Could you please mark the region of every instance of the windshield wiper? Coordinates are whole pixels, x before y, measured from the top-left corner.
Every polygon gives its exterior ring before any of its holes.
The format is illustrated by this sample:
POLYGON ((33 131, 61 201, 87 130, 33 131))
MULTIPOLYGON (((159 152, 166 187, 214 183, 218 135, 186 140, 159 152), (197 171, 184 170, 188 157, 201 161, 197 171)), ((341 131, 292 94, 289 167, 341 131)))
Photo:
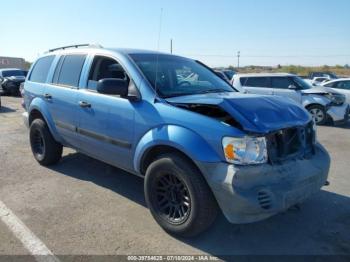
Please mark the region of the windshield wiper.
POLYGON ((214 93, 228 92, 232 92, 233 91, 222 89, 208 89, 210 90, 206 90, 199 92, 195 93, 198 94, 214 93))
POLYGON ((165 98, 169 98, 182 96, 193 95, 202 94, 211 93, 228 92, 233 92, 233 91, 222 89, 208 89, 210 90, 199 91, 201 92, 187 93, 174 93, 164 97, 165 98))
POLYGON ((167 98, 179 97, 180 96, 194 95, 196 93, 173 93, 173 94, 162 97, 166 99, 167 98))

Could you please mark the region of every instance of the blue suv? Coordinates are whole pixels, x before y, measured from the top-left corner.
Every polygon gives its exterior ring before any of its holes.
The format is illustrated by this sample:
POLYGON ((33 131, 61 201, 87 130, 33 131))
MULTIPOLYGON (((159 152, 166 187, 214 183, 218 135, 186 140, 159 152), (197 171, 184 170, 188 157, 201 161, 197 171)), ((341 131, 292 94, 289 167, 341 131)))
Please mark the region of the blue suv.
POLYGON ((51 50, 37 60, 31 68, 24 86, 24 98, 26 111, 23 115, 25 122, 30 129, 30 144, 35 159, 43 166, 55 165, 61 159, 63 146, 70 147, 80 152, 144 178, 144 189, 146 201, 151 213, 159 225, 169 233, 184 236, 193 236, 207 229, 214 221, 220 209, 231 223, 249 223, 262 220, 301 202, 324 185, 327 179, 330 163, 329 154, 316 140, 315 125, 308 112, 291 100, 270 96, 241 94, 201 62, 178 56, 149 51, 122 49, 107 49, 95 46, 70 46, 51 50))

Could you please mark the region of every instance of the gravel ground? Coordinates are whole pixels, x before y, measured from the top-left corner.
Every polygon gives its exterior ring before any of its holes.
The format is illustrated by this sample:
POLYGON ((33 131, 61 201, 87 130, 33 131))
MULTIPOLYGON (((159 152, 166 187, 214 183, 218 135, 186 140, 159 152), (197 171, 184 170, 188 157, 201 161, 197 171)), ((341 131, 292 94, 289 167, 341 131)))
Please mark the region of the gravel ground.
MULTIPOLYGON (((2 107, 0 114, 0 200, 17 215, 36 236, 56 255, 115 255, 136 254, 140 255, 173 254, 180 255, 211 254, 223 259, 225 255, 321 255, 350 254, 350 124, 339 127, 324 126, 318 128, 318 139, 331 153, 332 163, 329 180, 331 185, 310 198, 298 209, 292 209, 262 222, 245 225, 230 225, 221 214, 211 229, 195 239, 181 239, 170 236, 161 230, 151 216, 145 205, 142 179, 66 148, 62 162, 51 168, 40 167, 34 159, 31 153, 28 141, 28 132, 22 123, 21 114, 23 110, 20 105, 20 98, 2 97, 2 107)), ((0 255, 27 255, 28 251, 0 220, 0 255)))

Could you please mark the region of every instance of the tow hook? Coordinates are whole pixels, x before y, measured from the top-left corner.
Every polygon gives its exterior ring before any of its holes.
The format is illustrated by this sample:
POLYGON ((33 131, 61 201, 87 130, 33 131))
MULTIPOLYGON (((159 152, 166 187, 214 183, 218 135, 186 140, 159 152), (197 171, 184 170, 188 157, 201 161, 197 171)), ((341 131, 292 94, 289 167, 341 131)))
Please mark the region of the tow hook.
POLYGON ((324 185, 325 186, 329 186, 330 184, 329 180, 328 182, 327 180, 324 185))

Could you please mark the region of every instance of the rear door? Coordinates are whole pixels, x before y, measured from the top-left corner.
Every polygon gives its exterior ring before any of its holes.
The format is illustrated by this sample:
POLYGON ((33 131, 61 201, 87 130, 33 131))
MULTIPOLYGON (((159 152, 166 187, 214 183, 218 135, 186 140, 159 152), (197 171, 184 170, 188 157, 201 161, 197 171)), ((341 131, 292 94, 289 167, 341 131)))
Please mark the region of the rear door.
POLYGON ((273 88, 273 94, 279 96, 288 97, 300 104, 302 103, 302 94, 300 90, 298 90, 298 85, 294 82, 292 77, 271 77, 271 84, 273 88))
POLYGON ((268 77, 241 77, 240 80, 242 86, 247 92, 248 93, 258 94, 267 95, 273 95, 273 90, 271 87, 270 78, 268 77))
POLYGON ((78 112, 79 108, 78 103, 78 97, 80 77, 84 63, 86 58, 86 54, 73 54, 71 55, 65 55, 60 57, 52 79, 51 84, 47 85, 44 96, 49 109, 50 113, 53 118, 56 127, 59 133, 67 144, 71 145, 73 147, 80 147, 77 138, 76 130, 78 123, 78 112))
POLYGON ((24 84, 24 88, 25 90, 24 101, 28 111, 28 107, 31 103, 32 99, 36 97, 42 97, 45 91, 48 79, 52 76, 52 72, 55 62, 54 63, 55 57, 54 55, 50 55, 38 59, 31 70, 29 77, 28 75, 28 80, 24 84))

